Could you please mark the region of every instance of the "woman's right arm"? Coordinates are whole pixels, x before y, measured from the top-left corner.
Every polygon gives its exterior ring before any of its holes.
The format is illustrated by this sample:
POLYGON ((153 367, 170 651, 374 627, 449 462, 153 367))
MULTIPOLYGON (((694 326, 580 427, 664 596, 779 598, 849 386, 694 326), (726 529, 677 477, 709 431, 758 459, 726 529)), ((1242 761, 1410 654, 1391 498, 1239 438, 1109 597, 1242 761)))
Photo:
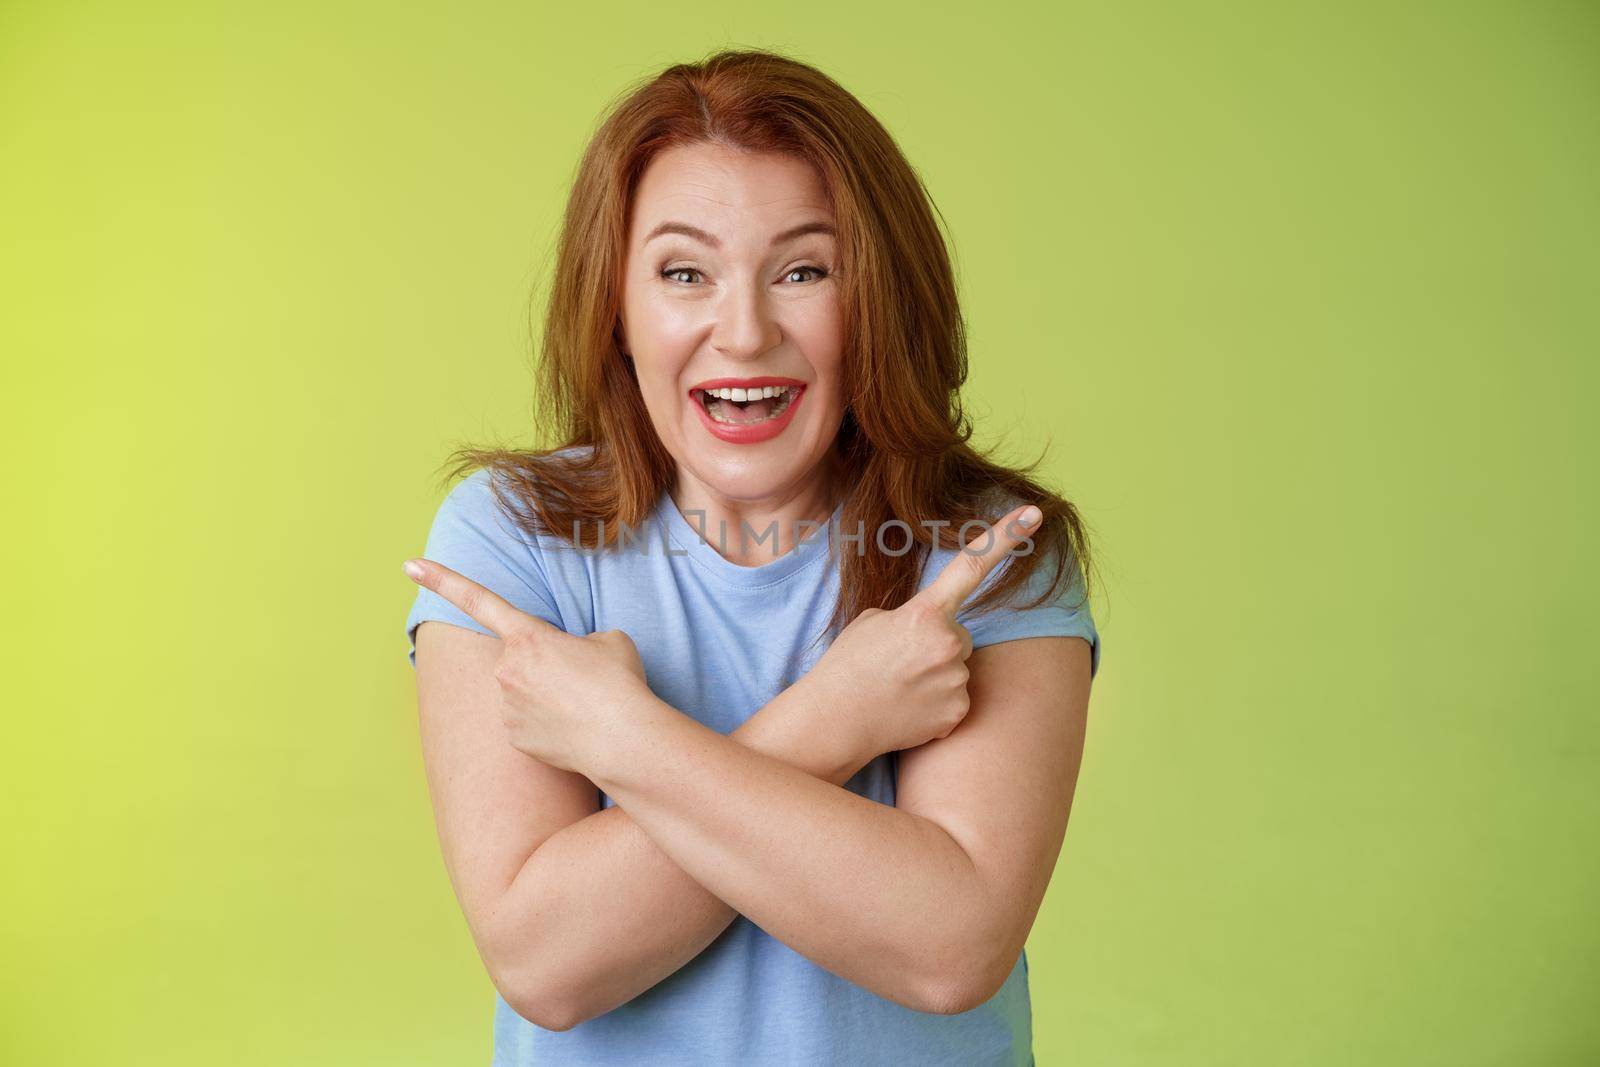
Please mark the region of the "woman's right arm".
MULTIPOLYGON (((738 915, 664 854, 619 806, 600 810, 597 788, 584 776, 550 767, 512 747, 504 738, 495 673, 499 639, 456 626, 429 622, 417 628, 416 663, 422 750, 444 863, 480 955, 500 995, 523 1017, 551 1030, 564 1030, 625 1003, 678 970, 705 949, 738 915)), ((877 754, 860 751, 865 739, 823 726, 803 677, 728 736, 840 787, 877 754)))

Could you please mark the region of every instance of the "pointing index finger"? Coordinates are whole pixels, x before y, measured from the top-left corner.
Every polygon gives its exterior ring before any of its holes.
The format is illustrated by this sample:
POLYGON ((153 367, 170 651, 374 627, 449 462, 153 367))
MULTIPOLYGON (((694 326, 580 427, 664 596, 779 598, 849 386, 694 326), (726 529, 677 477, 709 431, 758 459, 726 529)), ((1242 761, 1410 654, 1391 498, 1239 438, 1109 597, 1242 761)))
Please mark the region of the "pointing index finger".
POLYGON ((953 617, 962 605, 1011 551, 1026 538, 1040 518, 1039 510, 1032 505, 1025 505, 1008 514, 988 533, 991 543, 981 552, 961 548, 935 579, 917 595, 932 601, 953 617))
POLYGON ((433 591, 502 639, 515 634, 555 629, 547 621, 523 612, 490 590, 443 565, 423 558, 407 560, 403 568, 408 577, 418 584, 433 591))

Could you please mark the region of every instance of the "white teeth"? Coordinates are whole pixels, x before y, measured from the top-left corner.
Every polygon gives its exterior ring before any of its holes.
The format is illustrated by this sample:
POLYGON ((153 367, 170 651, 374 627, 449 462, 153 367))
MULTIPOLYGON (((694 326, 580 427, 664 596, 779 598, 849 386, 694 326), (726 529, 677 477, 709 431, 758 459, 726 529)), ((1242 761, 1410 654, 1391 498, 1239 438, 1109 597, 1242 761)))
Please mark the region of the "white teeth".
POLYGON ((727 388, 701 391, 708 402, 712 398, 737 401, 745 401, 763 398, 771 399, 773 403, 765 415, 754 418, 735 418, 732 410, 722 413, 713 412, 709 404, 705 405, 707 413, 717 422, 734 425, 751 425, 777 418, 790 406, 797 391, 787 386, 768 386, 748 389, 727 388))
POLYGON ((705 390, 706 395, 742 403, 755 399, 769 399, 790 392, 790 387, 784 386, 764 386, 746 389, 740 388, 725 388, 705 390))

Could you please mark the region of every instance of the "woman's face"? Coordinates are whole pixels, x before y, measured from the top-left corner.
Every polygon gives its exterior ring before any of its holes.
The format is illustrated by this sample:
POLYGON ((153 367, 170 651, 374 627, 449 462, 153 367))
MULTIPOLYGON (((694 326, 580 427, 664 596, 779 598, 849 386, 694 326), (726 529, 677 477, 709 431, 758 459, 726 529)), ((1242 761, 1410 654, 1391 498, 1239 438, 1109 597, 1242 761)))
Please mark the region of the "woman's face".
POLYGON ((843 417, 841 373, 843 334, 834 218, 820 178, 808 162, 790 155, 745 153, 701 143, 664 150, 654 157, 639 182, 632 211, 623 291, 622 334, 655 429, 678 465, 679 479, 691 478, 723 501, 779 504, 814 490, 826 494, 827 461, 843 417), (741 388, 730 400, 706 397, 706 388, 741 388), (764 386, 785 386, 784 394, 768 397, 764 386))

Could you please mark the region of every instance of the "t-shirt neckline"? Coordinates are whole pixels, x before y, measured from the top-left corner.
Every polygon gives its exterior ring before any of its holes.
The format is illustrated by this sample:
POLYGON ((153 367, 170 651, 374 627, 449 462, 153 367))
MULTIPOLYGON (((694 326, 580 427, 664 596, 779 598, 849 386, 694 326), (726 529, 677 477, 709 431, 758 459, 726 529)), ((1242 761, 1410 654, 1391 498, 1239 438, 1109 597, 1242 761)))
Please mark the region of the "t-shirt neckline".
MULTIPOLYGON (((760 541, 757 534, 767 534, 763 529, 745 534, 748 542, 754 546, 758 556, 767 556, 767 561, 754 566, 743 566, 726 559, 717 549, 718 529, 708 524, 704 540, 696 522, 692 522, 680 512, 669 491, 664 489, 657 503, 656 514, 674 544, 673 551, 681 557, 685 555, 729 584, 749 588, 765 587, 786 579, 801 569, 826 556, 832 533, 837 528, 842 512, 843 502, 836 506, 825 527, 816 529, 801 527, 805 538, 783 555, 774 557, 771 535, 760 541)), ((723 540, 730 547, 739 545, 739 530, 729 526, 723 540)))

